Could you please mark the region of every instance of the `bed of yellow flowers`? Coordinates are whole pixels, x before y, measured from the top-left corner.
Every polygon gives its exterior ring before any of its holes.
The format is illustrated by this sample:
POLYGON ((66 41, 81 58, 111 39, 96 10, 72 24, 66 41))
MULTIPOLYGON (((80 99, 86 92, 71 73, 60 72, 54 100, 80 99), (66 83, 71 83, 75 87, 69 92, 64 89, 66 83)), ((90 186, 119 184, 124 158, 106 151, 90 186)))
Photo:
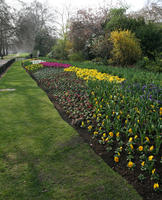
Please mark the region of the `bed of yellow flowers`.
POLYGON ((43 65, 41 64, 31 64, 27 66, 25 66, 25 69, 29 71, 29 72, 33 72, 38 70, 39 69, 43 68, 43 65))
POLYGON ((102 80, 112 82, 116 82, 120 83, 125 80, 124 78, 120 78, 117 76, 113 76, 106 73, 103 73, 99 72, 95 69, 91 69, 81 68, 73 66, 70 67, 66 69, 64 69, 64 71, 75 72, 77 77, 80 78, 84 79, 85 81, 92 80, 102 80))

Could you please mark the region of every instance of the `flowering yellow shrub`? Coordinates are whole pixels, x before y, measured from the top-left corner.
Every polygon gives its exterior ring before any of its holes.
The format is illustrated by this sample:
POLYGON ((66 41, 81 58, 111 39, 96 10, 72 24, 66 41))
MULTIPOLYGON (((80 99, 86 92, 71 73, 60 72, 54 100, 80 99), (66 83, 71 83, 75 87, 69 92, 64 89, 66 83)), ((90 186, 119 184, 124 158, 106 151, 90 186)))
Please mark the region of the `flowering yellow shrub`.
POLYGON ((141 56, 142 53, 139 42, 138 41, 133 33, 130 32, 132 31, 127 30, 125 31, 115 31, 111 32, 111 34, 110 39, 113 44, 112 57, 113 61, 118 64, 132 64, 136 62, 141 56))
POLYGON ((111 82, 115 82, 119 83, 124 81, 126 79, 122 78, 117 77, 119 76, 114 76, 104 73, 99 72, 95 69, 77 68, 79 67, 70 67, 66 69, 63 70, 66 71, 75 72, 78 78, 81 78, 87 81, 88 80, 103 80, 111 82))

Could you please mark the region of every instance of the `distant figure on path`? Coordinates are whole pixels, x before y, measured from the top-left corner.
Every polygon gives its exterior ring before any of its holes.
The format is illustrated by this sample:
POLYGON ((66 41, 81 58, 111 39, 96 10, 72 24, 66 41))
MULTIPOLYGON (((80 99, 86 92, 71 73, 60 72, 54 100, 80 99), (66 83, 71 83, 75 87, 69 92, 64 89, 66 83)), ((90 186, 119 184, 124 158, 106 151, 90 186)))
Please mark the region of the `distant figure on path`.
POLYGON ((40 55, 40 52, 41 51, 37 50, 37 59, 40 55))
POLYGON ((31 59, 33 56, 31 52, 30 57, 31 59))

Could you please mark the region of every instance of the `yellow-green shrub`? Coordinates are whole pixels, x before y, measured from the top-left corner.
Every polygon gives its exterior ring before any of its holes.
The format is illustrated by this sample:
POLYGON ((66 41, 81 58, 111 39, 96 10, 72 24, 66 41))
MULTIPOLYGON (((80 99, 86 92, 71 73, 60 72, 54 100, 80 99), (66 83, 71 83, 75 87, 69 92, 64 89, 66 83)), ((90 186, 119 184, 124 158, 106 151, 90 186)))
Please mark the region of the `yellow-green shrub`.
POLYGON ((113 44, 113 49, 111 52, 114 63, 119 64, 124 64, 124 65, 136 63, 135 62, 140 59, 142 52, 140 47, 140 43, 139 42, 133 33, 130 32, 132 31, 127 30, 125 31, 115 31, 111 32, 110 39, 113 44))

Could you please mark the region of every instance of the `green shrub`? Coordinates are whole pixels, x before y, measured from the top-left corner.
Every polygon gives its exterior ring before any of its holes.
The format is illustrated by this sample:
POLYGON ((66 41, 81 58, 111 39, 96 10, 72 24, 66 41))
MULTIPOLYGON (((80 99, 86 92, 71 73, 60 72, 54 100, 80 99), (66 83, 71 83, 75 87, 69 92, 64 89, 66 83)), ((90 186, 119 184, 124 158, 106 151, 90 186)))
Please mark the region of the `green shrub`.
POLYGON ((70 61, 83 61, 84 59, 82 52, 77 52, 75 53, 71 53, 68 57, 70 61))
POLYGON ((153 60, 149 60, 149 59, 148 57, 144 57, 142 60, 138 61, 136 65, 141 68, 144 69, 146 69, 150 71, 158 72, 162 72, 162 59, 159 57, 161 56, 157 57, 156 57, 154 61, 153 60))
POLYGON ((161 59, 157 57, 155 60, 156 61, 151 61, 150 63, 146 64, 145 68, 150 71, 158 72, 162 72, 162 59, 161 59))
POLYGON ((86 60, 82 63, 89 65, 93 65, 93 62, 89 60, 86 60))
POLYGON ((144 57, 136 63, 136 66, 140 68, 143 68, 144 69, 146 65, 150 63, 150 61, 148 57, 144 57))
POLYGON ((111 51, 112 55, 112 59, 115 64, 119 64, 124 65, 133 64, 140 59, 142 52, 141 50, 139 41, 136 39, 135 35, 128 30, 124 31, 115 31, 111 32, 110 39, 110 40, 113 44, 113 50, 111 51))
POLYGON ((126 14, 127 9, 125 8, 114 8, 109 10, 108 16, 105 23, 105 30, 108 31, 123 30, 127 30, 127 29, 132 31, 132 32, 136 31, 137 28, 141 26, 145 25, 145 22, 143 17, 134 18, 126 14))
POLYGON ((103 62, 103 58, 99 57, 95 57, 97 58, 92 59, 92 62, 97 64, 101 64, 102 66, 103 62))
POLYGON ((155 58, 162 50, 162 28, 156 24, 154 23, 150 23, 139 27, 137 29, 135 32, 136 36, 140 41, 142 50, 144 54, 145 55, 152 59, 156 59, 155 58))

